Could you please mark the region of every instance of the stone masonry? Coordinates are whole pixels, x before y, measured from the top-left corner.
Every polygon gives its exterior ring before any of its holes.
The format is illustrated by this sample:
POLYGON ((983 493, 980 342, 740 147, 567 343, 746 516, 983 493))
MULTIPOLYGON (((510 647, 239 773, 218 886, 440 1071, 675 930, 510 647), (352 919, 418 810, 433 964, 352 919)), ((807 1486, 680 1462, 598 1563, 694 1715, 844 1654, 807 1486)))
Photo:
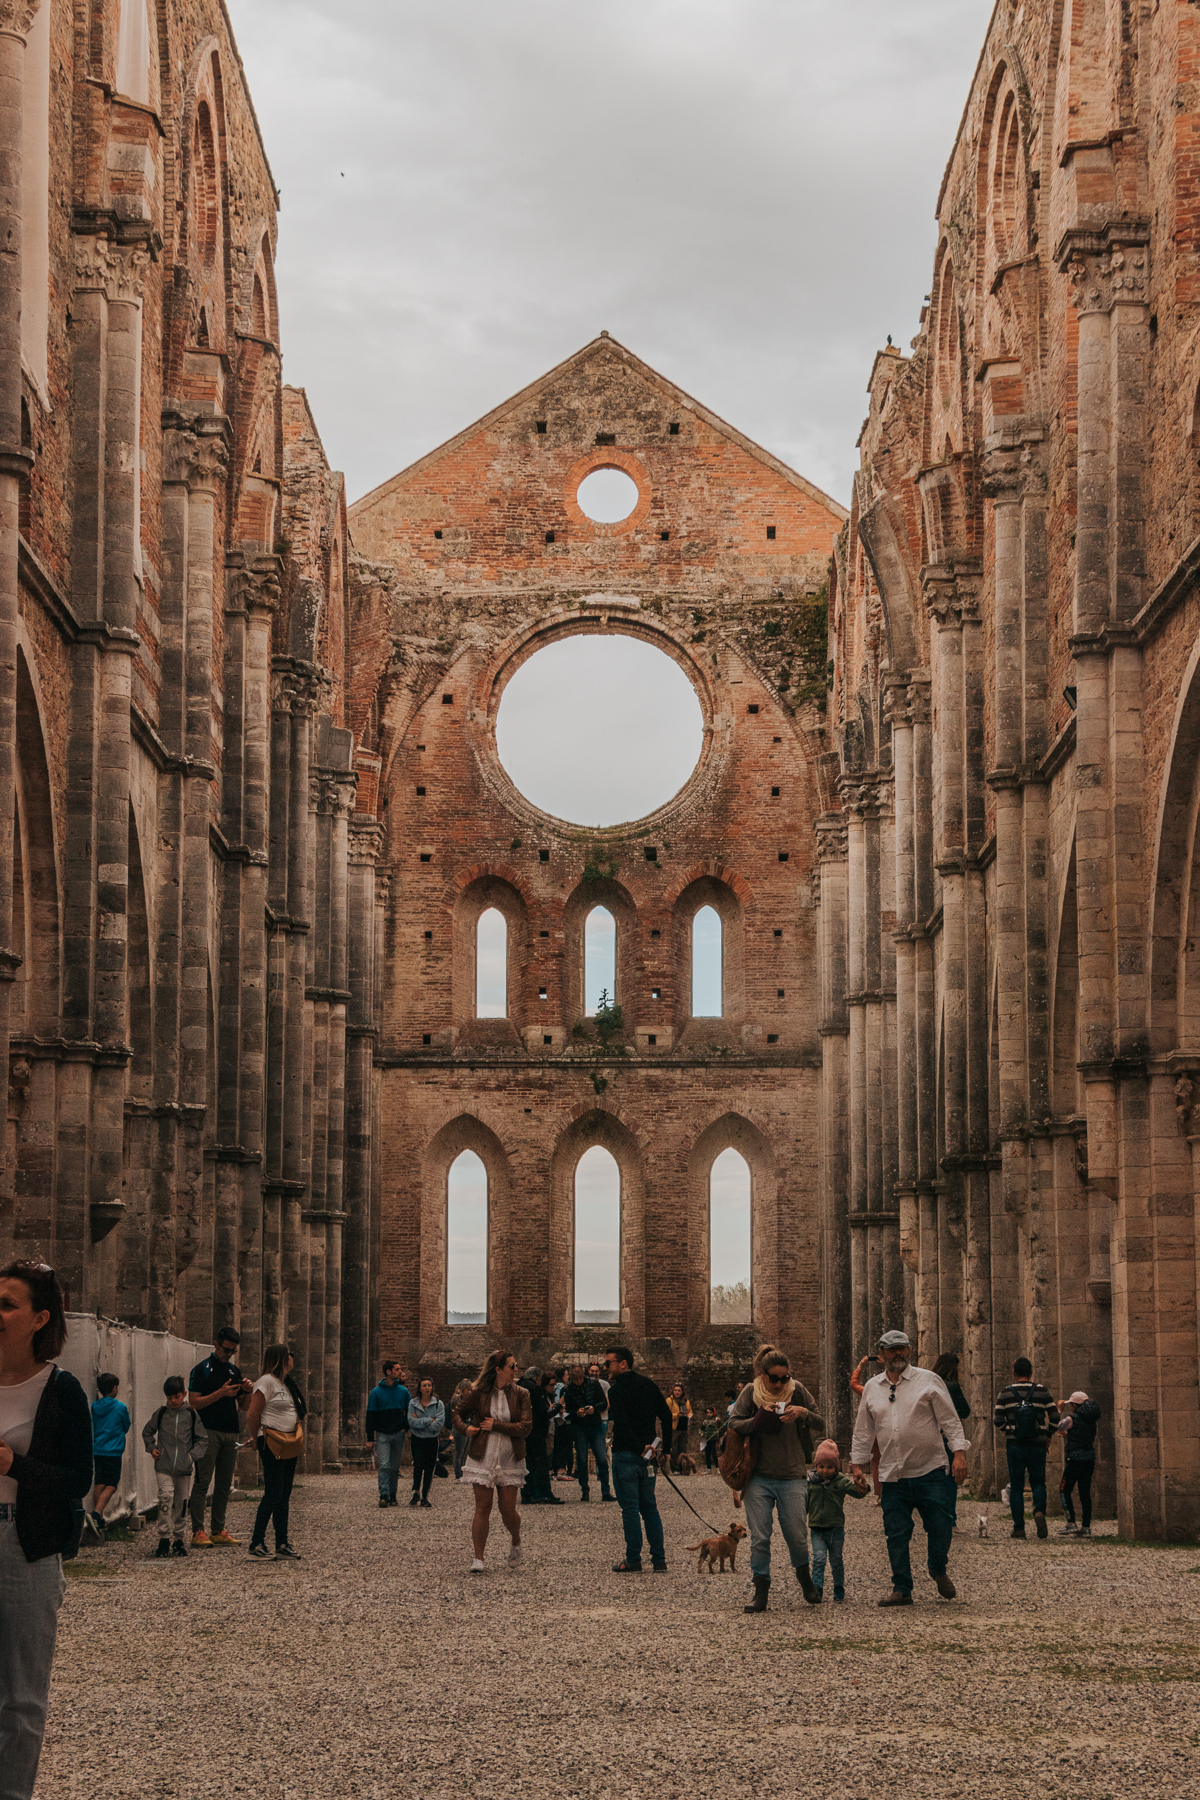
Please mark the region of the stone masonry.
MULTIPOLYGON (((978 1419, 1021 1352, 1061 1394, 1083 1385, 1105 1408, 1099 1487, 1128 1535, 1181 1538, 1200 1530, 1200 939, 1192 884, 1200 803, 1200 21, 1195 7, 1097 0, 997 0, 937 203, 939 246, 912 350, 876 356, 850 515, 605 334, 348 510, 302 391, 282 385, 273 269, 277 198, 223 0, 0 0, 0 1025, 9 1067, 0 1246, 52 1259, 79 1306, 192 1337, 235 1321, 249 1366, 273 1338, 291 1341, 313 1409, 309 1465, 333 1468, 361 1446, 362 1401, 382 1349, 448 1379, 503 1339, 528 1359, 626 1337, 653 1370, 709 1395, 742 1368, 755 1338, 783 1340, 844 1438, 849 1365, 885 1325, 906 1323, 926 1360, 956 1349, 978 1419), (496 757, 495 716, 510 675, 558 637, 635 635, 672 657, 697 689, 705 747, 683 792, 649 818, 594 832, 546 816, 515 790, 496 757), (622 1174, 621 1324, 601 1330, 573 1322, 573 1171, 590 1145, 610 1148, 622 1174), (709 1320, 708 1172, 734 1146, 752 1169, 753 1327, 709 1320), (469 1148, 489 1173, 488 1324, 446 1323, 447 1170, 469 1148), (621 1031, 600 1032, 583 1007, 583 925, 597 903, 615 916, 621 1031), (690 931, 705 904, 724 924, 723 1016, 690 1017, 690 931), (493 906, 508 924, 508 1018, 475 1017, 475 926, 493 906), (623 468, 639 500, 621 525, 589 522, 575 493, 595 467, 623 468)), ((992 1432, 973 1428, 973 1481, 998 1486, 992 1432)))

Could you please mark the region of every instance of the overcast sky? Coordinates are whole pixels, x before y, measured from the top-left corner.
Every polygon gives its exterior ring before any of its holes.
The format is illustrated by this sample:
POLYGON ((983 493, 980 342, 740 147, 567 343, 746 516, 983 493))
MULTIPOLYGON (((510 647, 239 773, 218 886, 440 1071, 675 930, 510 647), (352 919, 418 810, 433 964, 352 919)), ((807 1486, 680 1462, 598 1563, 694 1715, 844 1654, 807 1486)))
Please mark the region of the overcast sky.
POLYGON ((934 204, 992 6, 987 0, 523 0, 229 0, 282 205, 278 269, 285 379, 308 389, 328 454, 355 499, 542 374, 605 328, 664 374, 845 503, 848 498, 872 357, 889 335, 907 348, 931 274, 934 204))

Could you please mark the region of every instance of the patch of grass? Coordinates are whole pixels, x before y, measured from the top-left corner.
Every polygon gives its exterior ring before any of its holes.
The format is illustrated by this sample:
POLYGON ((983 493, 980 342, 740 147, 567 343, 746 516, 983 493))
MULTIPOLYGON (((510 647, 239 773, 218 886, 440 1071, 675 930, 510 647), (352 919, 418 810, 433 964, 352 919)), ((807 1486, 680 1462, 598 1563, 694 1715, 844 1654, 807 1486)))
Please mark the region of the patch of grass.
MULTIPOLYGON (((821 1651, 829 1653, 860 1652, 866 1654, 894 1654, 894 1645, 890 1642, 829 1637, 785 1640, 773 1645, 775 1649, 806 1652, 821 1651)), ((974 1645, 950 1642, 934 1642, 923 1640, 913 1647, 921 1653, 971 1655, 975 1653, 974 1645)))
POLYGON ((85 1579, 98 1577, 106 1573, 103 1565, 83 1562, 78 1559, 73 1559, 63 1563, 63 1572, 65 1577, 69 1579, 85 1579))
POLYGON ((1154 1667, 1138 1668, 1120 1665, 1091 1665, 1076 1663, 1060 1663, 1049 1666, 1045 1672, 1057 1675, 1064 1679, 1094 1683, 1144 1684, 1195 1683, 1200 1682, 1200 1668, 1158 1668, 1154 1667))

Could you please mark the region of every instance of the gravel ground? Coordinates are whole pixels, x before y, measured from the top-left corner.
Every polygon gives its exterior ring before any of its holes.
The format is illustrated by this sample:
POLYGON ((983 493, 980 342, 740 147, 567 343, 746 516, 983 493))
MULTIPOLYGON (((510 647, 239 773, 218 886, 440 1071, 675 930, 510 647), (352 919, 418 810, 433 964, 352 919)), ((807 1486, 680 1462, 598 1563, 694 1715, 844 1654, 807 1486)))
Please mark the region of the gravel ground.
MULTIPOLYGON (((507 1536, 494 1524, 487 1575, 468 1576, 470 1490, 435 1482, 433 1511, 376 1508, 373 1477, 357 1474, 298 1481, 291 1518, 300 1565, 251 1562, 244 1551, 194 1551, 186 1561, 151 1562, 155 1533, 85 1551, 69 1577, 37 1800, 313 1799, 329 1795, 627 1800, 774 1795, 871 1800, 1107 1800, 1200 1793, 1200 1549, 1061 1540, 1010 1542, 1002 1509, 964 1501, 959 1516, 972 1529, 986 1510, 992 1535, 956 1538, 950 1564, 961 1598, 942 1602, 922 1572, 912 1610, 880 1612, 874 1603, 890 1586, 877 1506, 847 1507, 847 1603, 809 1608, 778 1563, 769 1613, 745 1617, 746 1577, 699 1576, 683 1548, 702 1534, 680 1500, 659 1482, 671 1572, 620 1577, 609 1571, 622 1549, 618 1507, 579 1504, 574 1485, 556 1484, 568 1505, 526 1510, 526 1565, 506 1567, 507 1536)), ((715 1476, 681 1483, 697 1509, 722 1526, 731 1515, 728 1493, 715 1476)), ((248 1544, 251 1513, 246 1502, 231 1507, 231 1528, 248 1544)))

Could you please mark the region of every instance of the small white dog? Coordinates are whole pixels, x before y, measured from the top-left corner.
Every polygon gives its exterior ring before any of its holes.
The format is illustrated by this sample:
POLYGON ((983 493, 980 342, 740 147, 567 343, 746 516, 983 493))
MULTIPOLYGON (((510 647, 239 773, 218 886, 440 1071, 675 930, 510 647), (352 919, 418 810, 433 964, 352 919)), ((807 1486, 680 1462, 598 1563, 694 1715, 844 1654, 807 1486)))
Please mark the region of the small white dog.
POLYGON ((978 1534, 980 1538, 987 1538, 989 1534, 989 1521, 987 1515, 978 1515, 978 1534))

